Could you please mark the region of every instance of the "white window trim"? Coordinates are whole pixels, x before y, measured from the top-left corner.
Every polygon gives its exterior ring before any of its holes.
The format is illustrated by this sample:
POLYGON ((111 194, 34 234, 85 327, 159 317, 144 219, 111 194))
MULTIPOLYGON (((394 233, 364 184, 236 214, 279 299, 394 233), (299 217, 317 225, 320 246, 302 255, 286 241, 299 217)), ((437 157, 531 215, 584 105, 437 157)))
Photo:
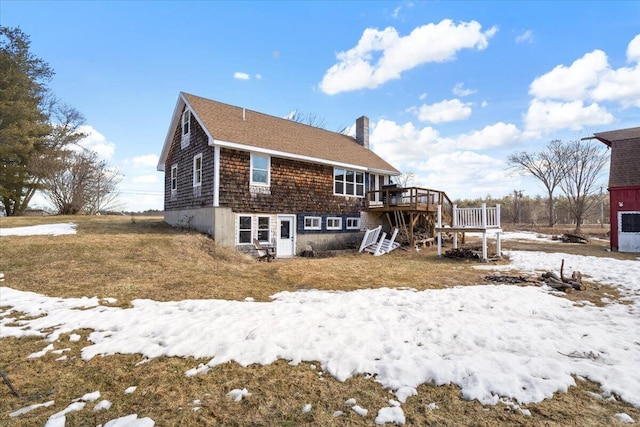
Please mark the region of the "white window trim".
POLYGON ((185 110, 182 115, 180 123, 181 144, 181 148, 185 148, 189 146, 190 140, 190 121, 191 115, 190 110, 186 109, 185 110), (184 131, 185 121, 187 125, 187 132, 185 133, 184 131))
POLYGON ((271 243, 271 217, 269 216, 261 215, 257 215, 256 218, 256 227, 255 234, 256 238, 261 242, 259 243, 271 243), (259 237, 259 232, 264 230, 259 229, 259 224, 260 218, 267 218, 268 222, 268 226, 266 230, 268 233, 268 239, 266 240, 260 240, 259 237))
POLYGON ((255 153, 250 153, 250 186, 258 186, 269 187, 270 185, 271 156, 255 153), (267 170, 266 168, 267 176, 267 183, 253 181, 253 172, 254 168, 253 166, 254 160, 254 156, 266 158, 267 160, 267 170))
POLYGON ((351 230, 359 230, 360 228, 360 218, 346 218, 346 229, 351 230), (354 225, 349 225, 350 221, 355 221, 356 224, 354 225))
POLYGON ((173 193, 177 192, 178 174, 177 176, 178 166, 179 165, 175 164, 171 166, 170 179, 170 189, 172 193, 173 193), (174 186, 174 182, 175 184, 175 189, 174 186))
POLYGON ((334 167, 333 178, 333 194, 337 196, 353 197, 364 198, 366 194, 365 177, 366 179, 364 172, 351 169, 342 168, 334 167), (354 183, 353 181, 354 188, 354 194, 348 194, 346 191, 347 185, 347 181, 341 181, 343 185, 343 193, 336 193, 335 188, 336 179, 335 174, 336 169, 344 171, 345 179, 347 172, 354 172, 354 183), (362 183, 358 183, 355 181, 355 177, 358 173, 362 175, 362 183), (357 190, 358 186, 362 188, 362 195, 357 195, 357 190))
POLYGON ((305 216, 303 222, 304 220, 304 230, 321 230, 322 228, 322 219, 321 217, 313 216, 305 216), (311 220, 314 222, 318 221, 317 222, 318 225, 316 227, 315 225, 307 226, 307 219, 311 220))
POLYGON ((202 160, 203 156, 202 153, 198 153, 200 154, 195 155, 193 159, 193 187, 198 187, 202 185, 203 175, 203 164, 202 160), (198 158, 200 161, 200 179, 198 183, 196 179, 197 177, 196 170, 197 172, 196 166, 198 158))
POLYGON ((181 124, 182 122, 181 130, 181 134, 184 135, 189 135, 190 133, 190 110, 186 109, 183 113, 182 118, 181 124), (186 133, 184 130, 185 126, 185 125, 186 123, 187 129, 186 133))
POLYGON ((327 217, 326 222, 326 229, 329 230, 342 230, 342 218, 340 217, 327 217), (338 225, 336 226, 330 226, 329 223, 331 221, 336 221, 337 219, 338 225))
POLYGON ((236 241, 238 245, 250 245, 253 243, 254 229, 254 223, 253 216, 251 215, 237 215, 237 224, 236 231, 237 229, 236 236, 236 241), (250 229, 241 229, 240 226, 241 221, 240 220, 241 217, 249 217, 250 219, 250 229), (249 242, 240 242, 240 232, 242 231, 246 231, 249 230, 250 232, 250 237, 249 242))

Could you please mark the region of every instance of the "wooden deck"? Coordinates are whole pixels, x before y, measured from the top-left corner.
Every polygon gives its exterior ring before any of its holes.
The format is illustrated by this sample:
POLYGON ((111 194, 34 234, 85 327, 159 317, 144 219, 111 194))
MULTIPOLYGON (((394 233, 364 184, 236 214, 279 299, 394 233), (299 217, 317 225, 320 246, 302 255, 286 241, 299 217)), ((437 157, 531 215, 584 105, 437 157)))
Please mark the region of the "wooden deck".
POLYGON ((385 218, 391 228, 396 227, 401 230, 401 238, 406 240, 410 247, 415 247, 417 243, 435 237, 435 228, 437 220, 438 205, 442 205, 442 214, 444 221, 452 224, 453 212, 453 205, 447 195, 442 191, 418 187, 409 187, 403 188, 390 186, 381 190, 369 191, 366 197, 366 208, 368 212, 378 213, 385 218))

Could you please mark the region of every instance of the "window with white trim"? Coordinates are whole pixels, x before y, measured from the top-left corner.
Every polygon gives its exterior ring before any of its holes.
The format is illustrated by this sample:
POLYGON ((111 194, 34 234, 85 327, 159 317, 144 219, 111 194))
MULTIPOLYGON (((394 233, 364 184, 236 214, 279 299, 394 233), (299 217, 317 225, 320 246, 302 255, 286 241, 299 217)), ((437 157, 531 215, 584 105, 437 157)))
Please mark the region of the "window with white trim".
POLYGON ((346 221, 346 228, 350 230, 357 229, 359 230, 360 228, 360 218, 347 218, 346 221))
POLYGON ((334 194, 337 195, 351 196, 364 197, 364 172, 360 172, 356 171, 338 168, 334 168, 334 194))
POLYGON ((250 185, 268 186, 270 181, 270 156, 251 153, 250 166, 251 167, 250 174, 250 185))
POLYGON ((623 233, 636 233, 640 232, 640 212, 620 212, 620 231, 623 233))
POLYGON ((265 242, 270 243, 270 217, 266 217, 258 216, 258 222, 257 239, 261 242, 265 242))
POLYGON ((247 244, 252 243, 252 216, 238 216, 238 244, 247 244))
POLYGON ((329 230, 341 230, 342 228, 342 218, 338 217, 328 217, 326 220, 326 229, 329 230))
POLYGON ((199 154, 195 156, 194 155, 193 166, 193 185, 194 187, 201 186, 202 182, 202 153, 199 154))
POLYGON ((175 193, 177 190, 177 172, 178 168, 177 165, 172 165, 171 167, 170 182, 170 188, 172 193, 175 193))
POLYGON ((307 230, 321 230, 321 217, 304 216, 304 229, 307 230))
POLYGON ((184 148, 188 146, 190 141, 190 116, 191 118, 190 110, 186 109, 185 110, 182 115, 181 124, 181 148, 184 148))

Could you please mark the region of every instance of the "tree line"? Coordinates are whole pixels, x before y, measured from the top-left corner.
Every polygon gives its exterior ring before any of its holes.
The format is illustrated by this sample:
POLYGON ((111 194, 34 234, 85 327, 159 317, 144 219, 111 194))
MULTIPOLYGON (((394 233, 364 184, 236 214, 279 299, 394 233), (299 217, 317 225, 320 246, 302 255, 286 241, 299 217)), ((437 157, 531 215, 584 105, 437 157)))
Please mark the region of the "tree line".
MULTIPOLYGON (((508 224, 534 226, 547 226, 551 223, 576 227, 576 219, 569 198, 563 195, 555 196, 553 202, 554 207, 553 217, 549 219, 548 200, 540 195, 531 196, 525 195, 521 191, 515 190, 511 194, 498 198, 488 195, 484 198, 470 199, 458 199, 453 202, 460 207, 479 207, 483 202, 490 206, 501 205, 501 222, 503 226, 508 224)), ((589 208, 583 214, 581 220, 583 225, 590 224, 596 224, 606 226, 610 225, 609 204, 609 194, 604 188, 602 192, 597 192, 588 196, 589 208)))
POLYGON ((30 52, 30 38, 19 29, 0 26, 0 202, 8 216, 20 215, 25 212, 37 191, 41 191, 54 207, 59 214, 96 213, 117 204, 117 187, 123 177, 116 169, 112 168, 94 152, 81 146, 81 140, 87 136, 79 130, 85 123, 85 118, 80 112, 59 100, 47 85, 54 76, 54 72, 47 62, 30 52))

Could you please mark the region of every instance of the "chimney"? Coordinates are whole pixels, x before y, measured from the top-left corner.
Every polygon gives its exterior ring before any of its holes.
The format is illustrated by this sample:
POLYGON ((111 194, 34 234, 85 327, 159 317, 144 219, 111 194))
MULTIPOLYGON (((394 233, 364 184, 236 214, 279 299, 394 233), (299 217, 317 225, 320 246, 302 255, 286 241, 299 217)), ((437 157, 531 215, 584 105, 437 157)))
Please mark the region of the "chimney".
POLYGON ((369 149, 369 120, 367 116, 362 116, 356 120, 356 142, 365 148, 369 149))

